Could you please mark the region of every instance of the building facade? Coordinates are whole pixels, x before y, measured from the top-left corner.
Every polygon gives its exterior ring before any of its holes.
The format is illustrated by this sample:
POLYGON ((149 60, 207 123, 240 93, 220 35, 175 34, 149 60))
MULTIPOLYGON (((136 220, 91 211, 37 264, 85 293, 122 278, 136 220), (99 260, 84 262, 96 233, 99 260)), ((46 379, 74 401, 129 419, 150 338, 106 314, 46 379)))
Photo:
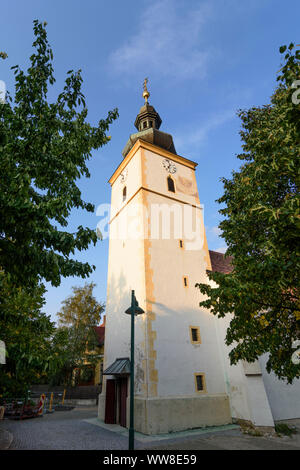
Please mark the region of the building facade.
POLYGON ((202 211, 195 177, 196 163, 184 157, 177 155, 172 136, 160 131, 161 118, 148 102, 149 94, 145 85, 144 94, 145 101, 135 121, 138 132, 131 135, 123 151, 123 159, 109 181, 111 185, 111 206, 106 319, 103 390, 99 398, 99 418, 108 423, 117 423, 128 427, 129 398, 130 316, 124 313, 130 304, 132 289, 145 314, 135 317, 135 429, 146 434, 156 434, 200 427, 228 424, 234 418, 253 422, 257 426, 273 426, 274 422, 259 363, 230 366, 224 339, 229 318, 219 320, 198 304, 203 298, 199 290, 194 287, 197 282, 209 282, 205 271, 213 269, 225 269, 227 262, 222 254, 208 251, 202 211))
POLYGON ((72 383, 74 387, 75 385, 82 386, 91 386, 93 385, 102 387, 103 375, 104 342, 105 336, 105 322, 106 318, 104 314, 103 321, 101 325, 94 327, 94 330, 96 338, 96 345, 95 350, 92 351, 92 354, 98 356, 98 359, 96 363, 89 362, 88 356, 89 352, 86 350, 86 358, 83 365, 74 369, 73 372, 73 378, 72 383))

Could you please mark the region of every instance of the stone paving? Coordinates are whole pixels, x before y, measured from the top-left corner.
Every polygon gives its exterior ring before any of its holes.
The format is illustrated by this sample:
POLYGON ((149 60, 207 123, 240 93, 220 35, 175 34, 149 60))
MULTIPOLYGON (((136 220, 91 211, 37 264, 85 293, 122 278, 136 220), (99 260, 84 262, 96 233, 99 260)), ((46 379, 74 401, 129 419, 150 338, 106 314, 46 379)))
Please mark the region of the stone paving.
POLYGON ((209 437, 202 437, 182 440, 179 442, 165 442, 162 444, 156 445, 152 445, 148 448, 152 450, 164 450, 168 451, 177 450, 300 450, 300 441, 296 442, 295 438, 269 438, 246 436, 240 433, 233 434, 223 433, 220 436, 219 433, 209 437))
MULTIPOLYGON (((41 418, 30 419, 21 421, 4 420, 0 426, 13 434, 13 440, 10 449, 55 450, 127 450, 128 446, 127 432, 123 427, 121 433, 112 431, 101 426, 101 423, 93 424, 97 413, 97 407, 78 407, 70 411, 58 411, 52 414, 45 415, 41 418)), ((247 436, 241 433, 239 429, 230 429, 227 431, 223 430, 208 434, 201 430, 198 435, 196 431, 181 433, 179 437, 173 434, 164 440, 160 437, 151 441, 149 438, 136 440, 135 449, 168 450, 218 450, 225 449, 230 450, 239 449, 260 450, 264 449, 275 450, 300 450, 300 433, 293 437, 271 438, 247 436)), ((300 426, 300 419, 295 424, 300 426)))
POLYGON ((0 450, 6 450, 10 448, 13 438, 12 434, 5 429, 0 425, 0 450))
POLYGON ((13 441, 9 449, 54 450, 93 450, 106 449, 110 450, 121 449, 127 449, 128 442, 125 436, 119 436, 115 433, 100 428, 84 421, 84 419, 94 417, 97 413, 97 408, 85 408, 76 408, 70 411, 58 411, 51 414, 46 414, 41 418, 29 419, 20 421, 6 420, 4 423, 5 428, 13 434, 13 441))

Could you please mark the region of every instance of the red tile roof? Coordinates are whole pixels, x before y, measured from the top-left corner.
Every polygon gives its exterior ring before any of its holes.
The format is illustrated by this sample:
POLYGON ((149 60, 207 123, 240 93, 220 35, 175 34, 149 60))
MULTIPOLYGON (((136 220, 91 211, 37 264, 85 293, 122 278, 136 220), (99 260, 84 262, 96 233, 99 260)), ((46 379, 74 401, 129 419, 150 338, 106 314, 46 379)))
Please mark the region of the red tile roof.
POLYGON ((228 256, 225 258, 224 254, 216 251, 210 250, 209 251, 212 268, 212 272, 213 271, 219 272, 227 274, 230 273, 233 269, 233 267, 231 263, 233 258, 232 256, 228 256))
POLYGON ((98 346, 102 346, 104 344, 105 332, 105 327, 101 326, 96 326, 98 327, 94 327, 95 331, 98 341, 98 346))

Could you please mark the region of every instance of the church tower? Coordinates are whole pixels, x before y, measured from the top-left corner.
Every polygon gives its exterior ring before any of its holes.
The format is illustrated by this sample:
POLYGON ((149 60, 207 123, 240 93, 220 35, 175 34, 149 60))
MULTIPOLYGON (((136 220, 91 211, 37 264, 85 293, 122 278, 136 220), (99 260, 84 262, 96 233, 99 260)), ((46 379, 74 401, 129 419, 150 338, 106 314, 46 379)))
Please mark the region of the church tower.
POLYGON ((202 209, 199 199, 195 175, 196 163, 184 157, 177 155, 172 136, 160 130, 162 121, 156 110, 148 102, 150 94, 145 79, 143 95, 145 102, 135 120, 137 132, 131 135, 123 151, 123 160, 110 178, 111 199, 110 229, 103 389, 99 399, 99 418, 108 423, 117 423, 129 427, 130 316, 124 313, 130 304, 132 290, 145 313, 135 318, 135 429, 146 434, 155 434, 206 426, 226 424, 232 422, 223 364, 222 353, 217 336, 214 316, 198 305, 202 298, 194 283, 207 281, 206 270, 212 269, 205 234, 202 209))

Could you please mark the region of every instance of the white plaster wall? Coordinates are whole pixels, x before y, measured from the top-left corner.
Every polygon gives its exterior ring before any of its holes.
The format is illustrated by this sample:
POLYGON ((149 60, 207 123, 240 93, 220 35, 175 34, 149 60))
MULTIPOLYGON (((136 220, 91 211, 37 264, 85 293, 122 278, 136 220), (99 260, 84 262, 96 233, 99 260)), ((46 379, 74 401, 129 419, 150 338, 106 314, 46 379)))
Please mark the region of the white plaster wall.
POLYGON ((173 197, 192 204, 199 202, 197 187, 195 176, 195 170, 177 162, 174 162, 177 168, 177 172, 171 175, 175 182, 176 193, 169 193, 167 186, 167 178, 169 174, 163 167, 163 162, 166 157, 148 150, 144 150, 146 173, 146 187, 152 190, 168 196, 173 197), (178 182, 179 176, 192 182, 192 186, 188 189, 186 193, 179 192, 178 182), (192 195, 188 193, 196 193, 196 197, 192 195))
POLYGON ((231 315, 229 314, 224 318, 220 319, 215 317, 215 325, 218 335, 219 346, 223 353, 223 369, 227 392, 229 396, 232 416, 233 418, 250 421, 257 426, 274 426, 273 418, 270 406, 263 382, 262 375, 245 375, 245 369, 241 361, 236 365, 230 365, 229 353, 231 348, 225 344, 225 340, 226 332, 231 320, 231 315))
POLYGON ((245 371, 251 373, 254 369, 258 371, 257 365, 244 367, 242 362, 234 366, 230 365, 229 357, 230 347, 225 346, 225 341, 226 331, 230 322, 231 317, 229 314, 223 319, 215 318, 216 325, 220 346, 223 350, 225 382, 230 401, 232 416, 236 418, 249 420, 259 426, 274 426, 274 420, 291 419, 300 417, 300 380, 296 380, 291 386, 277 379, 274 373, 268 374, 266 370, 267 355, 263 355, 259 360, 261 375, 245 375, 245 371))
MULTIPOLYGON (((158 395, 162 397, 171 396, 199 396, 195 389, 194 373, 205 373, 207 394, 225 394, 224 380, 214 324, 214 319, 209 312, 199 308, 201 297, 199 290, 194 287, 196 282, 205 281, 208 255, 205 239, 203 245, 194 250, 187 250, 188 241, 183 235, 184 249, 179 248, 179 241, 173 238, 173 231, 171 231, 171 240, 151 240, 150 253, 150 266, 153 271, 154 293, 155 304, 152 311, 157 315, 151 327, 156 331, 155 349, 157 353, 156 367, 158 371, 158 395), (192 345, 190 338, 190 326, 196 326, 200 327, 201 345, 192 345), (184 275, 188 277, 188 287, 184 287, 183 280, 184 275)), ((177 203, 183 209, 185 205, 180 202, 173 202, 172 198, 192 204, 199 203, 195 178, 194 170, 176 162, 177 171, 173 176, 177 190, 176 180, 181 177, 192 182, 194 195, 180 193, 176 190, 175 195, 167 190, 167 174, 162 165, 163 157, 145 150, 146 162, 146 187, 161 194, 147 193, 148 205, 157 204, 164 204, 170 206, 177 203)), ((194 217, 204 233, 202 212, 199 208, 193 208, 194 217)))
MULTIPOLYGON (((144 243, 142 238, 132 239, 121 239, 115 232, 119 224, 122 224, 122 219, 126 220, 127 216, 131 204, 136 204, 140 211, 138 218, 143 218, 140 195, 137 195, 137 201, 128 204, 111 224, 110 231, 108 275, 107 301, 106 310, 106 327, 105 342, 104 369, 111 365, 118 357, 130 357, 130 315, 125 314, 125 310, 131 305, 131 290, 133 289, 141 307, 145 310, 145 280, 144 257, 144 243)), ((136 393, 141 393, 141 385, 144 379, 143 377, 142 362, 144 358, 145 326, 145 315, 136 316, 135 325, 135 357, 136 393)))
MULTIPOLYGON (((225 394, 224 380, 214 326, 214 319, 210 313, 199 309, 200 291, 194 288, 195 283, 204 280, 206 276, 208 254, 206 244, 196 251, 192 250, 180 249, 178 240, 152 240, 150 248, 150 267, 153 271, 155 305, 152 307, 157 319, 151 324, 157 335, 154 347, 157 353, 155 367, 158 371, 158 396, 199 396, 195 389, 194 373, 205 373, 207 394, 225 394), (200 326, 201 345, 193 345, 190 340, 190 326, 200 326), (183 275, 188 276, 189 287, 185 289, 183 282, 183 275)), ((142 194, 138 193, 134 199, 125 207, 122 201, 122 189, 124 185, 118 176, 112 187, 113 214, 120 213, 112 220, 110 231, 106 333, 104 367, 108 367, 116 358, 130 356, 130 318, 123 312, 130 304, 130 291, 134 288, 142 309, 145 303, 145 268, 143 236, 143 227, 141 233, 141 238, 134 240, 120 237, 116 232, 132 208, 142 203, 142 194)), ((163 157, 145 150, 145 163, 146 187, 152 190, 193 204, 198 203, 198 196, 194 170, 176 162, 178 170, 173 179, 181 177, 188 181, 192 181, 192 191, 194 195, 176 192, 173 196, 167 189, 166 181, 168 174, 162 166, 163 157)), ((128 163, 127 192, 125 204, 141 185, 141 154, 139 150, 128 163)), ((136 319, 136 375, 142 377, 142 362, 145 357, 145 315, 136 319)), ((151 192, 147 194, 148 204, 174 204, 171 200, 151 192)), ((194 207, 194 215, 204 231, 202 212, 194 207)), ((141 382, 136 385, 136 393, 141 393, 141 382)), ((143 214, 139 213, 139 220, 143 221, 143 214)), ((188 241, 183 238, 186 246, 188 241)))
POLYGON ((274 420, 278 420, 300 418, 300 380, 295 380, 292 384, 288 384, 284 381, 279 380, 274 373, 268 374, 265 367, 268 358, 267 353, 260 358, 260 362, 263 374, 263 380, 268 397, 274 420))
POLYGON ((152 242, 151 255, 151 266, 153 270, 155 304, 152 311, 156 313, 156 318, 152 325, 157 333, 155 348, 157 352, 158 386, 158 392, 160 396, 177 395, 197 395, 194 380, 194 373, 205 373, 207 393, 225 393, 224 381, 220 363, 219 351, 216 347, 216 336, 213 323, 213 319, 210 313, 199 308, 200 292, 195 289, 195 283, 202 280, 200 274, 203 257, 200 253, 182 253, 178 245, 178 241, 174 240, 172 254, 168 258, 168 250, 164 251, 163 242, 152 242), (190 339, 190 326, 196 326, 200 327, 201 344, 193 345, 190 339), (183 284, 183 274, 188 276, 189 285, 186 289, 183 284), (165 258, 165 262, 160 265, 159 260, 165 258))
POLYGON ((141 186, 142 177, 141 168, 141 150, 139 149, 134 155, 131 159, 126 166, 127 172, 127 179, 123 182, 120 174, 115 181, 112 186, 111 193, 111 220, 115 215, 129 200, 141 186), (125 185, 127 189, 127 196, 125 201, 123 203, 123 189, 125 185))
MULTIPOLYGON (((153 271, 154 299, 153 311, 156 315, 151 327, 157 334, 154 346, 157 356, 155 367, 158 371, 158 397, 185 397, 200 396, 195 390, 194 373, 205 373, 207 395, 220 396, 225 393, 229 394, 232 417, 248 420, 259 426, 273 426, 272 410, 274 419, 286 419, 300 416, 299 381, 294 386, 286 386, 273 377, 266 374, 264 366, 265 358, 261 359, 263 377, 258 375, 246 376, 243 365, 230 366, 228 354, 230 350, 224 341, 230 316, 223 319, 217 319, 207 311, 198 307, 201 297, 199 290, 194 288, 195 283, 207 281, 206 272, 209 267, 208 252, 206 242, 197 250, 180 249, 178 240, 152 240, 150 246, 150 266, 153 271), (201 345, 191 345, 189 326, 200 326, 201 345), (183 284, 183 276, 188 276, 189 287, 185 288, 183 284)), ((173 176, 176 188, 175 195, 168 191, 166 181, 168 174, 162 166, 163 156, 144 149, 146 180, 142 179, 142 153, 139 149, 128 164, 128 176, 124 184, 119 176, 112 186, 112 210, 111 219, 122 207, 123 209, 112 222, 109 249, 109 254, 106 333, 104 367, 108 367, 117 357, 130 357, 130 316, 124 313, 131 301, 131 289, 135 289, 136 295, 141 307, 145 310, 146 300, 144 244, 144 223, 145 215, 142 211, 142 196, 146 197, 149 204, 173 204, 172 198, 195 205, 199 203, 194 170, 176 162, 177 173, 173 176), (140 234, 135 238, 114 233, 128 217, 128 213, 134 208, 133 214, 141 227, 140 234), (142 185, 142 181, 146 187, 163 195, 160 196, 152 192, 140 193, 127 204, 130 199, 142 185), (191 184, 186 194, 177 190, 180 177, 191 184), (126 202, 122 202, 122 191, 125 184, 127 188, 126 202)), ((142 395, 143 371, 142 363, 145 358, 146 330, 145 315, 136 318, 136 349, 135 353, 136 375, 136 395, 142 395)), ((194 207, 194 215, 204 231, 202 212, 194 207)), ((105 388, 101 397, 103 403, 105 388)))

